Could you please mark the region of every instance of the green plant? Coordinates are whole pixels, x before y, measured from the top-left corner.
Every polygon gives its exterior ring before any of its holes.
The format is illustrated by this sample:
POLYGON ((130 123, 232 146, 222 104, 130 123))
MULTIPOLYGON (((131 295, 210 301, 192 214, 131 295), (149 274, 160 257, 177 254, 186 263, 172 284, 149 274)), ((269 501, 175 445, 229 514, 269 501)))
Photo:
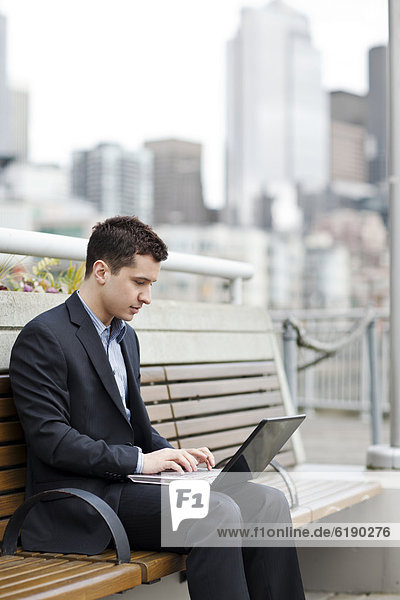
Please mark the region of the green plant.
POLYGON ((11 285, 11 289, 14 289, 11 281, 13 272, 18 268, 21 268, 23 260, 25 260, 26 256, 23 257, 16 262, 15 261, 15 255, 7 255, 0 263, 0 290, 9 290, 11 285))
POLYGON ((9 257, 2 263, 0 263, 0 290, 56 293, 60 292, 71 293, 78 289, 84 278, 85 266, 85 261, 78 265, 74 264, 70 261, 68 268, 58 274, 52 273, 52 268, 60 264, 60 259, 45 257, 32 267, 31 273, 21 265, 22 260, 15 264, 13 262, 13 257, 9 257))
POLYGON ((51 273, 51 267, 59 264, 60 260, 58 259, 45 257, 32 267, 32 272, 35 278, 34 280, 34 284, 37 283, 46 291, 52 288, 58 291, 56 282, 53 273, 51 273))
POLYGON ((60 283, 64 291, 70 294, 79 288, 84 278, 85 270, 85 262, 83 262, 79 265, 73 264, 70 260, 69 267, 62 272, 57 278, 57 282, 60 283))

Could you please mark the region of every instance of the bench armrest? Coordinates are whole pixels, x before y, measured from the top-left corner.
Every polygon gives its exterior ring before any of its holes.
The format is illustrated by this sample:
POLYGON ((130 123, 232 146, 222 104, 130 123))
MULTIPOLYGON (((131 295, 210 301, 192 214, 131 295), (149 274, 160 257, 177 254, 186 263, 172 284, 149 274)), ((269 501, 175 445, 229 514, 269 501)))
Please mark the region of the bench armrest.
POLYGON ((111 534, 114 541, 116 551, 117 563, 130 563, 130 548, 128 539, 124 528, 119 518, 113 509, 103 500, 92 493, 85 490, 70 488, 62 488, 42 492, 31 497, 18 507, 9 521, 4 533, 2 547, 2 555, 12 555, 16 554, 18 537, 24 521, 30 510, 39 502, 43 500, 51 500, 53 496, 58 497, 63 494, 81 499, 95 509, 105 522, 111 534))
POLYGON ((271 459, 270 464, 274 469, 276 471, 280 474, 285 483, 289 493, 291 501, 290 508, 292 509, 296 508, 299 504, 296 486, 294 482, 290 476, 288 472, 276 459, 271 459))

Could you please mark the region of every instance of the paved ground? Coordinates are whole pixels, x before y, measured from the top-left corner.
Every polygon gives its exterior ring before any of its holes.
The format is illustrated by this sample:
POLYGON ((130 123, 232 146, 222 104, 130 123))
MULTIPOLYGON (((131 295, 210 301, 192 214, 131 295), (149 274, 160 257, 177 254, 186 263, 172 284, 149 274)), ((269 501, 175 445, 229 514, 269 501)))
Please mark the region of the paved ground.
MULTIPOLYGON (((352 414, 327 411, 317 411, 308 415, 301 427, 302 431, 302 438, 305 448, 307 462, 319 463, 365 465, 367 449, 371 442, 370 424, 368 418, 352 414)), ((400 600, 400 594, 363 594, 359 595, 337 594, 322 592, 306 592, 306 600, 400 600)), ((382 443, 389 443, 389 422, 385 421, 382 427, 382 443)))
MULTIPOLYGON (((307 413, 307 417, 301 427, 302 440, 305 446, 307 462, 334 464, 346 464, 365 465, 367 449, 371 442, 370 424, 368 417, 346 412, 340 413, 336 411, 316 411, 307 413)), ((389 423, 386 419, 382 426, 382 443, 389 443, 389 423)))

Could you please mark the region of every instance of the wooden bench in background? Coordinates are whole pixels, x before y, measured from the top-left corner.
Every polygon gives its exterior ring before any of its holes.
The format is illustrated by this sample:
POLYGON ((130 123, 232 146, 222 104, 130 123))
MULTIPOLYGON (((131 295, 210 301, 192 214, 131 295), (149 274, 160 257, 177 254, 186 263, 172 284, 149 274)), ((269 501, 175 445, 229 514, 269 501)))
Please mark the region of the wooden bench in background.
MULTIPOLYGON (((232 455, 262 417, 293 413, 282 365, 268 313, 261 309, 228 305, 191 305, 172 302, 158 302, 136 320, 134 324, 140 338, 142 351, 142 394, 154 427, 177 447, 210 446, 219 462, 232 455)), ((145 583, 149 583, 185 568, 185 557, 169 552, 132 551, 129 564, 117 564, 115 550, 107 550, 99 556, 41 554, 20 551, 17 556, 0 556, 0 598, 21 598, 40 594, 40 598, 99 598, 145 583)), ((24 498, 25 472, 25 444, 13 402, 8 375, 4 374, 0 379, 0 536, 2 536, 8 520, 24 498)), ((378 484, 362 481, 320 481, 316 475, 300 481, 297 489, 299 504, 291 512, 295 524, 305 524, 371 497, 381 491, 378 484)), ((279 462, 287 467, 293 467, 304 459, 300 436, 297 432, 278 456, 279 462)), ((285 485, 278 477, 269 475, 267 481, 287 492, 285 485)))

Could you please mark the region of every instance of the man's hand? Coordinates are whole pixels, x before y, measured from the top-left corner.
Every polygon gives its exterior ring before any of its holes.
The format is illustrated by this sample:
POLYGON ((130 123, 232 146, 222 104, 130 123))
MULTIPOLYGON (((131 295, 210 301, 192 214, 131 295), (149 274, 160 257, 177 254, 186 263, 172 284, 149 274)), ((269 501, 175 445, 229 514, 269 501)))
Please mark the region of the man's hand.
POLYGON ((185 450, 191 454, 191 455, 195 457, 198 463, 205 463, 208 469, 211 470, 215 465, 215 460, 213 455, 210 450, 206 447, 203 447, 198 449, 194 448, 185 450))
POLYGON ((165 448, 143 455, 143 466, 142 473, 147 474, 156 473, 168 470, 173 470, 179 472, 190 471, 188 472, 197 471, 197 463, 206 463, 208 469, 210 469, 216 464, 213 456, 209 449, 204 447, 199 449, 181 449, 165 448))

